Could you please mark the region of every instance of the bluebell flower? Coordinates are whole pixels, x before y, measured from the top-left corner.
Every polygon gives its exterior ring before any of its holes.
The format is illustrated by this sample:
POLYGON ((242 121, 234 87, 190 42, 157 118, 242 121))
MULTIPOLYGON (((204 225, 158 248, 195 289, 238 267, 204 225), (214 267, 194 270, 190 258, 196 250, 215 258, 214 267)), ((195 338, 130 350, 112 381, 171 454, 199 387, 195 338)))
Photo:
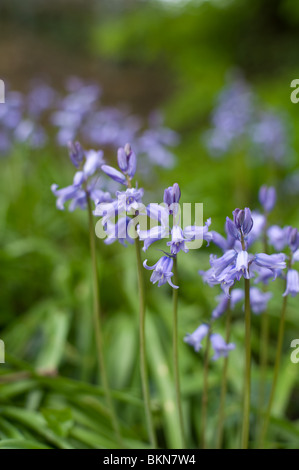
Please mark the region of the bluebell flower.
POLYGON ((251 230, 247 237, 247 247, 249 247, 260 238, 264 231, 266 224, 266 217, 263 215, 255 211, 251 213, 253 222, 253 225, 251 230))
POLYGON ((159 287, 167 283, 172 287, 176 289, 179 288, 172 283, 171 278, 173 275, 172 271, 173 265, 173 258, 169 256, 162 256, 155 265, 151 266, 147 266, 147 260, 144 261, 143 266, 148 270, 153 270, 150 280, 154 285, 157 281, 159 287))
POLYGON ((116 191, 117 201, 117 209, 119 213, 124 212, 130 215, 134 215, 138 212, 145 210, 144 206, 142 203, 142 198, 144 194, 143 188, 129 188, 125 191, 116 191))
POLYGON ((149 247, 152 244, 164 238, 168 237, 169 233, 169 228, 168 226, 166 227, 162 225, 157 225, 148 230, 141 230, 139 225, 137 231, 140 240, 144 242, 143 251, 146 251, 149 247))
POLYGON ((229 352, 234 349, 235 349, 235 344, 231 343, 227 344, 224 340, 220 334, 214 334, 210 335, 210 339, 212 347, 213 348, 215 353, 213 357, 212 358, 214 361, 222 357, 227 357, 229 352))
POLYGON ((281 270, 286 268, 286 261, 285 263, 286 255, 283 253, 269 255, 264 253, 260 253, 256 255, 255 255, 254 259, 253 264, 263 268, 266 268, 272 271, 276 278, 277 271, 281 270))
POLYGON ((233 250, 228 250, 222 257, 218 258, 211 254, 210 261, 212 268, 205 273, 201 272, 199 274, 203 275, 203 280, 211 286, 220 284, 225 293, 229 296, 230 288, 234 285, 235 281, 239 281, 243 276, 246 280, 254 277, 256 271, 257 271, 261 268, 267 269, 271 274, 271 276, 275 279, 282 269, 286 268, 285 257, 283 253, 280 254, 268 255, 261 253, 254 256, 243 249, 239 251, 233 250))
POLYGON ((258 101, 256 96, 243 78, 239 76, 234 76, 221 92, 218 97, 216 106, 212 114, 212 128, 206 133, 205 138, 206 144, 212 156, 217 157, 221 156, 231 150, 234 146, 238 149, 240 145, 247 145, 251 150, 251 158, 258 157, 263 159, 270 158, 280 163, 285 163, 291 152, 287 129, 287 122, 285 117, 263 108, 258 101))
POLYGON ((213 269, 213 274, 217 277, 230 265, 234 262, 237 256, 237 252, 234 249, 226 251, 219 259, 216 255, 211 255, 210 258, 210 263, 213 269))
POLYGON ((294 298, 299 292, 299 276, 297 271, 293 269, 289 269, 287 273, 287 282, 286 289, 283 295, 284 296, 290 295, 294 298))
POLYGON ((114 168, 110 166, 105 164, 106 165, 102 165, 101 170, 106 174, 112 179, 117 182, 124 185, 127 185, 127 180, 124 174, 114 168))
POLYGON ((237 76, 222 90, 218 97, 216 107, 212 115, 212 123, 213 127, 207 135, 207 145, 213 156, 217 157, 228 151, 240 138, 245 136, 252 121, 255 108, 254 105, 254 96, 249 86, 242 77, 237 76))
MULTIPOLYGON (((255 276, 254 282, 255 284, 262 283, 266 285, 268 284, 270 280, 274 280, 273 277, 273 271, 272 271, 267 268, 262 267, 255 265, 254 268, 255 276)), ((277 276, 281 276, 281 270, 277 270, 276 272, 277 276)))
POLYGON ((117 159, 118 161, 118 165, 121 171, 125 174, 126 174, 131 178, 135 176, 137 164, 137 159, 135 154, 132 150, 130 144, 126 144, 123 149, 122 147, 118 149, 117 159))
MULTIPOLYGON (((217 302, 218 300, 218 305, 216 306, 212 312, 212 319, 216 319, 223 315, 227 310, 229 302, 229 300, 228 296, 223 293, 216 297, 217 302)), ((230 309, 232 310, 234 309, 236 304, 243 300, 244 296, 244 291, 241 289, 232 289, 230 296, 230 309)))
POLYGON ((298 249, 293 253, 292 258, 293 262, 299 261, 299 249, 298 249))
POLYGON ((222 235, 215 231, 211 231, 211 237, 214 244, 216 245, 224 252, 233 248, 235 243, 235 238, 230 236, 230 234, 227 234, 227 238, 223 237, 222 235))
POLYGON ((202 340, 206 337, 209 332, 210 328, 208 324, 203 323, 191 334, 187 334, 184 339, 184 343, 185 342, 194 348, 195 352, 199 352, 199 351, 202 347, 202 343, 201 345, 202 340))
POLYGON ((276 201, 276 191, 274 187, 268 187, 264 185, 260 188, 259 195, 259 200, 264 209, 265 212, 268 213, 272 211, 275 205, 276 201))
POLYGON ((267 309, 267 305, 272 296, 272 293, 268 292, 263 292, 259 289, 256 287, 251 287, 250 290, 250 302, 251 308, 253 313, 258 314, 262 313, 263 312, 267 309))
POLYGON ((87 196, 96 203, 101 202, 107 202, 111 201, 111 197, 109 193, 101 190, 97 185, 98 181, 97 175, 103 162, 103 152, 99 151, 99 152, 93 150, 83 151, 80 145, 73 144, 69 145, 71 162, 77 167, 81 169, 75 173, 73 180, 73 184, 63 188, 59 188, 57 184, 53 184, 51 187, 52 192, 57 198, 56 205, 58 209, 63 210, 65 202, 70 201, 69 210, 72 211, 78 207, 84 210, 87 206, 87 196))
POLYGON ((126 243, 134 244, 134 239, 130 236, 129 231, 129 227, 131 220, 129 217, 120 217, 115 224, 111 220, 107 220, 104 226, 104 229, 108 237, 104 241, 104 243, 109 245, 117 241, 124 245, 125 247, 126 243))
POLYGON ((184 251, 188 250, 185 244, 186 242, 190 242, 196 239, 201 239, 205 240, 209 243, 212 239, 212 235, 209 231, 209 227, 211 223, 211 219, 208 219, 203 227, 199 226, 187 226, 182 230, 174 219, 174 231, 170 230, 169 223, 169 218, 174 212, 178 212, 179 206, 177 202, 171 202, 179 197, 180 192, 179 188, 174 190, 178 192, 176 196, 172 194, 174 185, 173 187, 169 187, 166 191, 170 190, 166 199, 171 203, 169 206, 165 202, 160 204, 152 203, 146 207, 148 217, 159 224, 154 226, 148 230, 138 230, 140 240, 144 242, 143 251, 146 251, 151 244, 163 238, 167 238, 172 234, 172 241, 167 243, 168 246, 175 246, 175 244, 181 241, 180 250, 184 246, 184 251), (172 195, 170 198, 169 193, 172 195))
POLYGON ((76 168, 79 168, 84 159, 84 151, 80 143, 78 142, 69 142, 68 145, 70 158, 73 164, 76 168))
POLYGON ((268 111, 262 111, 257 118, 249 130, 249 135, 255 148, 253 149, 256 155, 257 151, 263 157, 274 159, 278 163, 285 163, 290 152, 290 145, 288 137, 286 120, 281 116, 268 111))
POLYGON ((130 235, 126 233, 129 228, 128 225, 131 220, 129 215, 133 215, 146 214, 146 210, 142 202, 142 198, 144 192, 142 188, 129 188, 124 191, 116 191, 116 199, 107 202, 99 201, 94 211, 94 215, 102 217, 101 222, 108 237, 106 243, 112 243, 117 240, 117 239, 121 229, 124 235, 119 237, 120 243, 124 244, 122 239, 131 243, 133 239, 130 235))
POLYGON ((287 226, 283 228, 282 228, 277 225, 270 226, 267 232, 269 242, 277 251, 281 251, 282 250, 287 246, 288 242, 289 227, 287 226))
POLYGON ((290 248, 293 253, 299 248, 299 234, 297 229, 295 228, 290 227, 288 234, 288 244, 290 248))
MULTIPOLYGON (((256 236, 261 232, 264 222, 264 218, 260 219, 260 224, 255 234, 253 230, 254 221, 250 209, 246 208, 244 210, 236 209, 233 213, 234 220, 227 218, 226 223, 226 230, 229 235, 234 241, 233 248, 226 250, 222 256, 218 258, 214 255, 210 255, 210 261, 211 269, 205 273, 201 271, 200 274, 203 275, 203 280, 211 286, 220 284, 224 292, 228 295, 235 282, 240 280, 243 276, 246 280, 254 277, 256 272, 262 269, 267 269, 275 279, 286 266, 284 254, 268 255, 261 253, 254 256, 247 251, 248 246, 254 241, 256 236), (253 235, 250 240, 251 231, 253 231, 253 235)), ((220 236, 215 236, 216 232, 213 235, 213 240, 225 249, 229 246, 225 239, 220 236)))
POLYGON ((167 242, 167 246, 171 246, 171 254, 176 255, 180 252, 178 251, 183 251, 186 253, 189 251, 185 243, 192 240, 184 238, 184 233, 182 229, 178 225, 174 225, 171 231, 171 241, 167 242))
POLYGON ((179 203, 179 202, 181 195, 181 191, 179 185, 176 183, 174 183, 174 185, 167 188, 164 192, 164 197, 163 199, 164 203, 168 205, 169 206, 173 205, 171 204, 179 203))
POLYGON ((209 246, 209 244, 213 239, 213 233, 217 233, 209 231, 209 228, 211 224, 211 218, 210 218, 206 221, 204 226, 186 226, 184 229, 184 236, 191 241, 196 240, 203 240, 207 241, 207 246, 209 246))
MULTIPOLYGON (((217 232, 213 231, 209 232, 212 241, 216 245, 224 252, 231 249, 242 250, 241 238, 241 234, 235 223, 231 219, 227 217, 225 226, 226 238, 217 232)), ((265 216, 262 215, 256 212, 251 212, 252 225, 251 229, 248 234, 244 237, 245 239, 247 248, 250 246, 259 238, 263 231, 266 221, 265 216)), ((249 213, 247 210, 247 217, 249 213)), ((250 223, 251 226, 251 220, 250 223)))

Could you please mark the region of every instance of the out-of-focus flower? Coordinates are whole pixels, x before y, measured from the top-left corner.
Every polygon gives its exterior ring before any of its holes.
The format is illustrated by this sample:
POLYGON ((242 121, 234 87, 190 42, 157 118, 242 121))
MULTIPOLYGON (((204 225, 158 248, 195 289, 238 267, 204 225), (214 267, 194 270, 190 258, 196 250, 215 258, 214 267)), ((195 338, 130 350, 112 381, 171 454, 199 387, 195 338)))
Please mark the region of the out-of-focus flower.
POLYGON ((202 343, 201 345, 202 340, 206 337, 208 333, 210 328, 208 324, 203 323, 191 334, 187 334, 184 339, 184 343, 185 342, 194 348, 195 352, 199 352, 199 351, 202 347, 202 343))
POLYGON ((283 228, 282 228, 277 225, 272 225, 274 226, 269 227, 267 233, 270 245, 272 245, 277 251, 281 251, 282 250, 286 247, 288 243, 288 239, 289 227, 287 226, 283 228))
POLYGON ((234 149, 247 148, 251 153, 251 158, 259 158, 260 160, 271 159, 280 164, 285 164, 291 152, 291 148, 288 135, 288 125, 286 116, 283 116, 276 112, 267 110, 258 100, 248 83, 239 74, 233 77, 220 93, 211 117, 212 128, 204 134, 204 140, 208 149, 212 157, 218 157, 223 155, 234 149))
POLYGON ((220 334, 215 333, 210 336, 210 337, 212 348, 213 348, 215 353, 213 357, 211 359, 216 360, 222 357, 227 357, 229 352, 234 349, 235 349, 235 344, 231 343, 227 344, 224 340, 220 334))
POLYGON ((218 304, 215 308, 212 313, 212 319, 216 319, 223 315, 227 310, 230 302, 230 309, 232 310, 234 309, 236 304, 243 300, 244 296, 244 291, 241 289, 232 289, 231 293, 231 297, 230 299, 223 293, 216 297, 218 304))
POLYGON ((272 211, 275 205, 276 201, 276 191, 274 187, 268 187, 264 185, 260 188, 259 195, 259 200, 266 213, 268 213, 272 211))
POLYGON ((299 275, 297 271, 293 269, 289 269, 287 273, 287 282, 286 289, 283 295, 284 296, 290 295, 294 298, 299 292, 299 275))
POLYGON ((118 165, 121 170, 124 174, 127 174, 130 178, 134 177, 136 170, 137 163, 137 159, 135 154, 132 150, 130 144, 126 144, 123 149, 122 147, 118 149, 117 159, 118 161, 118 165))
POLYGON ((293 253, 299 248, 299 234, 297 228, 294 228, 290 227, 288 234, 288 244, 290 248, 293 253))
POLYGON ((268 292, 263 292, 259 289, 256 287, 251 287, 250 290, 250 302, 251 308, 253 313, 258 314, 262 313, 263 312, 267 309, 268 302, 271 298, 272 297, 272 293, 268 292))
POLYGON ((63 210, 65 202, 70 201, 69 210, 72 211, 78 207, 84 210, 87 206, 87 197, 96 202, 110 202, 111 198, 110 194, 98 188, 97 183, 98 178, 96 174, 98 173, 103 162, 103 154, 101 151, 97 152, 93 150, 84 151, 78 142, 75 144, 70 144, 69 147, 70 158, 73 164, 79 169, 74 176, 72 185, 60 189, 56 183, 51 186, 52 193, 57 197, 56 205, 58 209, 63 210))

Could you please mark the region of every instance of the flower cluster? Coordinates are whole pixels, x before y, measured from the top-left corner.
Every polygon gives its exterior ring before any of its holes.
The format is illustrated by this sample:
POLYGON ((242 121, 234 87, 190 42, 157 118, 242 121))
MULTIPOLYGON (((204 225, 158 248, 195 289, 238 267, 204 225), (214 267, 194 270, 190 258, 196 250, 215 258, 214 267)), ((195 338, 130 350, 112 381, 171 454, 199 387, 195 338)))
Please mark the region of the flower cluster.
MULTIPOLYGON (((259 199, 264 211, 264 215, 254 212, 247 208, 243 210, 237 209, 233 210, 233 219, 227 217, 225 226, 226 238, 214 231, 210 232, 212 237, 212 242, 222 250, 222 256, 210 255, 210 267, 209 271, 199 271, 204 281, 211 286, 220 285, 224 293, 216 297, 217 305, 212 312, 210 324, 203 323, 190 335, 186 336, 185 341, 199 351, 201 347, 201 340, 210 333, 211 344, 215 351, 214 359, 226 355, 235 345, 226 343, 220 335, 211 334, 212 323, 229 310, 233 310, 238 303, 244 302, 245 295, 243 289, 236 288, 235 284, 242 279, 254 279, 255 284, 260 282, 267 284, 271 277, 274 281, 277 276, 284 277, 283 271, 287 266, 286 260, 288 259, 288 268, 286 276, 286 288, 283 296, 289 295, 296 296, 299 291, 299 274, 292 266, 295 261, 299 261, 299 235, 297 229, 290 227, 281 228, 276 225, 268 227, 268 217, 276 202, 276 193, 275 188, 263 185, 259 193, 259 199), (262 236, 266 236, 267 242, 280 252, 271 254, 265 253, 251 253, 250 249, 253 243, 262 236), (280 251, 288 246, 290 253, 289 257, 280 251), (216 349, 219 342, 219 350, 216 349)), ((255 314, 261 314, 265 311, 273 293, 263 291, 252 285, 249 292, 251 310, 255 314)))
POLYGON ((209 334, 212 347, 214 350, 214 355, 212 359, 216 360, 222 357, 226 357, 231 350, 235 349, 235 345, 232 343, 227 344, 219 333, 214 333, 210 334, 210 329, 211 329, 210 325, 204 323, 199 326, 192 334, 188 334, 184 339, 186 343, 193 347, 196 352, 199 352, 202 347, 201 341, 209 334))
POLYGON ((70 200, 69 210, 72 211, 79 207, 84 210, 87 206, 87 199, 88 197, 96 203, 103 202, 107 202, 111 201, 111 197, 109 193, 102 190, 99 186, 99 175, 100 169, 103 163, 103 152, 91 150, 84 151, 79 142, 69 143, 69 152, 70 158, 73 164, 77 169, 73 179, 73 183, 67 187, 59 189, 57 184, 53 184, 51 187, 52 192, 57 198, 56 205, 58 209, 63 210, 66 202, 70 200))
MULTIPOLYGON (((220 257, 211 254, 210 261, 211 268, 206 272, 201 271, 204 281, 212 286, 220 284, 228 298, 230 290, 234 285, 236 281, 240 281, 242 278, 249 279, 253 278, 263 270, 264 274, 269 276, 275 279, 286 266, 286 256, 282 253, 269 255, 265 253, 250 254, 248 250, 252 242, 250 235, 254 225, 254 220, 251 212, 248 207, 243 210, 237 209, 233 212, 233 220, 227 217, 226 222, 226 231, 230 240, 230 244, 229 248, 225 247, 223 255, 220 257)), ((218 245, 220 237, 215 237, 218 245)))
POLYGON ((156 112, 151 114, 147 122, 125 110, 104 106, 100 101, 102 90, 96 83, 86 83, 76 77, 70 77, 66 83, 66 89, 64 93, 60 93, 46 83, 39 81, 34 81, 31 85, 27 94, 7 90, 5 103, 0 106, 0 155, 5 155, 10 152, 14 143, 24 143, 31 148, 41 148, 47 144, 53 130, 56 134, 56 142, 63 147, 71 141, 79 140, 86 143, 92 147, 101 148, 116 149, 127 141, 134 142, 134 148, 147 159, 150 164, 165 167, 171 167, 176 159, 170 149, 178 144, 179 138, 176 133, 164 126, 162 114, 156 112), (51 129, 50 133, 46 132, 46 128, 51 129))
POLYGON ((233 77, 219 94, 216 106, 212 114, 212 129, 205 134, 205 138, 207 146, 212 156, 221 156, 245 141, 252 153, 252 158, 258 156, 262 159, 272 159, 279 163, 284 164, 286 161, 286 157, 290 152, 290 145, 288 140, 287 123, 285 117, 269 110, 265 110, 258 101, 257 97, 240 74, 233 77))
POLYGON ((102 217, 101 222, 104 230, 107 236, 104 243, 110 244, 117 240, 124 245, 128 242, 132 244, 136 236, 136 229, 134 225, 134 218, 146 212, 142 200, 144 192, 142 188, 132 187, 132 180, 136 174, 137 161, 136 154, 128 143, 123 147, 119 147, 117 154, 117 161, 119 169, 113 167, 105 164, 101 166, 101 170, 114 181, 128 188, 123 191, 116 191, 115 195, 116 197, 107 203, 100 201, 96 204, 94 215, 102 217))
POLYGON ((140 240, 144 242, 143 250, 146 251, 150 245, 163 238, 171 238, 165 245, 170 248, 170 253, 166 253, 155 265, 151 267, 147 265, 147 260, 144 261, 144 268, 154 271, 151 277, 151 282, 155 283, 159 280, 158 287, 168 282, 173 288, 179 288, 171 282, 173 261, 181 250, 186 253, 189 251, 188 244, 196 239, 206 240, 209 243, 213 236, 209 231, 209 227, 211 223, 210 219, 206 222, 205 226, 188 226, 182 229, 180 223, 180 208, 179 203, 181 195, 181 191, 179 186, 176 182, 174 185, 165 189, 164 193, 163 204, 150 204, 147 208, 147 215, 159 224, 147 230, 138 229, 138 233, 140 240))

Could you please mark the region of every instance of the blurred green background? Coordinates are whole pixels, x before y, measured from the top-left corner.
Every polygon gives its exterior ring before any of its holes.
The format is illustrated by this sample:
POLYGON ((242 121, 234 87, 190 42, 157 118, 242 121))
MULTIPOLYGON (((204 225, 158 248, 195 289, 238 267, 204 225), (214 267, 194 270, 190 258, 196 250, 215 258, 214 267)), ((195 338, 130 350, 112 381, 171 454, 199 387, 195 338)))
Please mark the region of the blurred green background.
MULTIPOLYGON (((298 179, 287 179, 297 174, 299 106, 290 101, 290 82, 299 76, 299 4, 294 0, 140 1, 136 0, 82 1, 2 0, 0 8, 0 77, 15 90, 26 92, 29 81, 35 77, 47 80, 58 89, 62 89, 66 77, 73 75, 101 84, 104 105, 126 106, 134 113, 144 117, 157 108, 163 110, 166 125, 180 134, 180 144, 173 150, 177 161, 172 169, 155 168, 155 177, 148 181, 145 168, 139 183, 161 200, 166 186, 179 182, 182 192, 182 202, 204 202, 204 218, 212 217, 212 229, 222 231, 225 219, 237 207, 259 208, 257 194, 261 183, 274 184, 278 190, 278 203, 271 217, 271 223, 298 225, 298 179), (286 165, 270 160, 252 163, 249 154, 243 159, 246 148, 234 150, 219 158, 211 158, 202 136, 211 126, 211 116, 219 91, 225 86, 229 70, 240 70, 265 107, 287 116, 292 153, 291 164, 286 165)), ((1 159, 0 190, 1 249, 0 254, 0 336, 6 343, 6 364, 0 366, 0 448, 33 446, 98 448, 115 446, 100 387, 96 387, 96 365, 92 319, 92 301, 87 214, 79 210, 73 213, 57 211, 50 187, 53 181, 65 186, 71 183, 74 174, 66 150, 51 142, 44 149, 33 150, 21 144, 15 145, 12 153, 1 159), (59 372, 55 377, 37 376, 31 368, 59 372)), ((142 407, 138 359, 138 309, 134 249, 116 244, 107 247, 99 240, 98 247, 107 362, 111 386, 116 390, 115 397, 129 446, 147 446, 142 407)), ((154 398, 155 419, 161 447, 177 447, 175 416, 165 411, 165 404, 174 396, 171 375, 162 372, 171 369, 171 290, 150 285, 146 272, 149 315, 147 328, 151 391, 154 398)), ((290 300, 281 372, 269 447, 299 447, 299 395, 298 366, 290 361, 290 340, 299 337, 297 298, 290 300)), ((215 250, 211 247, 180 257, 180 339, 209 317, 219 290, 204 286, 197 273, 199 269, 207 269, 209 254, 215 250)), ((199 433, 200 399, 202 384, 202 358, 181 341, 180 354, 185 415, 189 441, 196 447, 199 433)), ((243 314, 235 314, 232 337, 240 352, 231 353, 225 446, 232 447, 238 444, 243 368, 243 314)), ((209 446, 213 446, 222 362, 211 365, 208 434, 209 446)), ((283 284, 278 280, 275 287, 277 293, 271 301, 271 360, 273 364, 283 284)), ((253 317, 253 358, 258 358, 259 348, 260 318, 253 317)), ((257 380, 253 390, 253 408, 257 406, 257 380)), ((115 153, 109 151, 106 159, 115 163, 115 153)), ((254 365, 253 378, 257 378, 257 369, 254 365)), ((156 260, 153 250, 148 258, 156 260)), ((220 320, 219 331, 225 331, 220 320)))

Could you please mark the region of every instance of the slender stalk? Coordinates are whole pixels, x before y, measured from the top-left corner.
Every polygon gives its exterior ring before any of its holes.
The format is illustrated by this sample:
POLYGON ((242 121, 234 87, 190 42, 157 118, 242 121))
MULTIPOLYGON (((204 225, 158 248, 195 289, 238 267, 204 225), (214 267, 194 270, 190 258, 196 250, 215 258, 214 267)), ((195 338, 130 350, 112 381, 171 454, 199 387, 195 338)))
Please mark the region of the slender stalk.
MULTIPOLYGON (((221 449, 223 441, 223 433, 225 416, 224 409, 225 411, 225 406, 227 387, 227 375, 229 355, 224 358, 223 370, 222 373, 221 390, 219 410, 219 416, 217 434, 217 449, 221 449)), ((228 344, 230 339, 231 325, 231 320, 232 314, 231 310, 230 299, 229 298, 226 314, 226 343, 228 344)))
POLYGON ((145 315, 146 311, 145 304, 145 294, 144 287, 143 268, 141 254, 140 240, 136 237, 135 242, 137 265, 138 276, 139 298, 139 330, 140 352, 140 366, 142 386, 145 410, 149 439, 151 444, 153 448, 157 447, 156 437, 153 422, 150 403, 150 396, 148 384, 148 378, 146 356, 145 326, 145 315))
MULTIPOLYGON (((259 404, 258 408, 259 410, 258 429, 261 430, 263 423, 263 410, 265 401, 266 381, 266 377, 268 361, 269 337, 269 315, 267 310, 261 315, 261 330, 260 353, 260 369, 259 398, 259 404)), ((268 254, 268 244, 267 231, 268 227, 267 218, 267 213, 265 213, 266 222, 263 233, 263 249, 264 253, 268 254)), ((263 290, 266 291, 265 285, 263 290)))
POLYGON ((207 337, 207 340, 204 361, 204 365, 203 386, 202 401, 201 424, 201 445, 202 449, 206 449, 206 433, 205 435, 207 416, 208 394, 208 382, 209 362, 210 340, 210 330, 207 337))
POLYGON ((98 363, 107 405, 110 415, 112 425, 120 447, 123 447, 123 444, 120 432, 120 428, 114 407, 108 380, 106 368, 103 351, 103 340, 100 307, 100 302, 99 283, 96 256, 96 245, 95 232, 93 222, 92 208, 90 199, 87 193, 88 214, 89 222, 90 246, 92 266, 93 284, 94 308, 94 320, 95 334, 98 358, 98 363))
POLYGON ((284 333, 285 320, 288 296, 285 296, 283 300, 282 310, 280 320, 277 345, 275 363, 274 369, 274 373, 268 405, 266 412, 264 423, 261 434, 260 444, 260 448, 263 448, 268 428, 273 403, 274 399, 277 382, 280 364, 282 348, 284 333))
POLYGON ((260 372, 259 395, 259 428, 261 431, 263 424, 263 410, 265 403, 266 381, 268 358, 269 333, 269 315, 267 311, 262 313, 261 324, 261 331, 260 354, 260 372))
MULTIPOLYGON (((178 348, 178 289, 173 289, 173 355, 174 371, 175 381, 176 399, 176 403, 178 412, 180 429, 181 433, 182 448, 185 448, 184 425, 183 420, 182 405, 181 401, 180 378, 179 371, 178 348)), ((173 261, 173 274, 174 284, 177 285, 178 281, 177 256, 173 261)))
POLYGON ((245 378, 244 385, 243 408, 243 423, 242 430, 241 445, 242 449, 248 449, 249 434, 250 422, 250 405, 251 383, 251 321, 250 298, 250 280, 245 278, 245 345, 245 378))

